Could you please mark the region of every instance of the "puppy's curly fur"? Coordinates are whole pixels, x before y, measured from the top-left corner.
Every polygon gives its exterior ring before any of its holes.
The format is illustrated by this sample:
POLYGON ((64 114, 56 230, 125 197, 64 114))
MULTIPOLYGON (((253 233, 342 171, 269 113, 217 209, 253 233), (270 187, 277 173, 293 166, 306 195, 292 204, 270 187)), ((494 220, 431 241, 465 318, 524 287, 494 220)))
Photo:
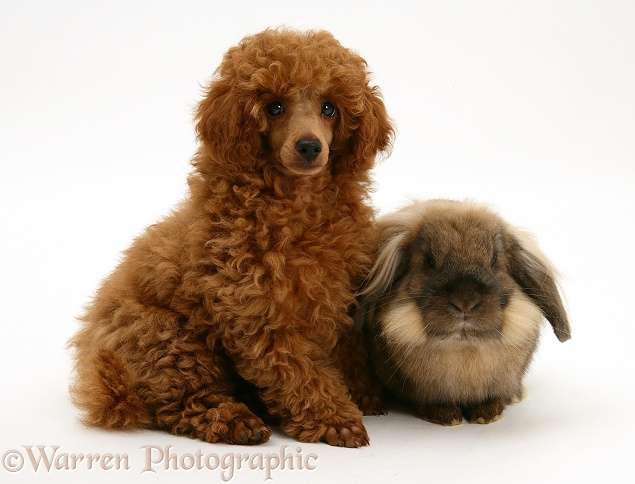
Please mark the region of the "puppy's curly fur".
POLYGON ((110 428, 158 428, 212 442, 251 444, 268 441, 272 429, 260 418, 267 414, 276 417, 286 433, 305 442, 325 441, 332 445, 359 446, 369 443, 358 402, 366 413, 383 413, 382 403, 373 397, 372 382, 366 373, 363 349, 358 343, 349 312, 355 303, 354 292, 369 268, 373 253, 373 210, 368 206, 369 172, 379 152, 388 153, 394 132, 377 88, 370 86, 366 62, 323 31, 301 33, 280 28, 247 37, 227 52, 198 108, 196 131, 201 144, 193 160, 189 197, 169 216, 150 228, 134 242, 115 271, 105 280, 83 316, 83 326, 69 344, 75 351, 76 378, 70 389, 75 404, 83 411, 85 424, 110 428))

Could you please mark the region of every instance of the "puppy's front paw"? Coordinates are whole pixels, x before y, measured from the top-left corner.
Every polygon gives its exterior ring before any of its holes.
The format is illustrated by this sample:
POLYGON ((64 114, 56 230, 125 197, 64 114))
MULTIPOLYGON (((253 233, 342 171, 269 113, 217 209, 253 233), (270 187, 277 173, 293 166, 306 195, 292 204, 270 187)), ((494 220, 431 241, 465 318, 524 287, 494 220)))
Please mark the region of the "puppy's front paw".
POLYGON ((271 429, 258 417, 248 417, 243 419, 238 418, 228 424, 230 432, 227 441, 229 443, 235 444, 250 445, 263 443, 268 441, 272 433, 271 429))
POLYGON ((362 423, 348 423, 335 426, 330 426, 326 431, 322 440, 332 446, 356 448, 369 445, 370 441, 366 430, 362 423))

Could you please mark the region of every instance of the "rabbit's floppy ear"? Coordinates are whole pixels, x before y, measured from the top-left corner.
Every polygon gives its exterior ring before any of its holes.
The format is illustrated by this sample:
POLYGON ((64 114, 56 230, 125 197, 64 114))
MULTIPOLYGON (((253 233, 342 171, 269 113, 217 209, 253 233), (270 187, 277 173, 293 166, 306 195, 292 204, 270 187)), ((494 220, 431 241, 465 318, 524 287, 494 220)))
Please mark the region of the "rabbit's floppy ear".
POLYGON ((526 295, 535 302, 551 325, 558 339, 562 342, 567 341, 571 336, 570 324, 558 288, 556 270, 540 249, 531 235, 514 227, 507 226, 507 253, 509 260, 511 275, 526 295))
POLYGON ((405 274, 408 264, 407 248, 408 244, 408 234, 405 226, 399 227, 392 226, 384 229, 381 233, 378 253, 377 257, 358 293, 360 300, 360 305, 355 314, 355 327, 358 329, 366 325, 375 316, 375 307, 380 300, 401 278, 405 274))

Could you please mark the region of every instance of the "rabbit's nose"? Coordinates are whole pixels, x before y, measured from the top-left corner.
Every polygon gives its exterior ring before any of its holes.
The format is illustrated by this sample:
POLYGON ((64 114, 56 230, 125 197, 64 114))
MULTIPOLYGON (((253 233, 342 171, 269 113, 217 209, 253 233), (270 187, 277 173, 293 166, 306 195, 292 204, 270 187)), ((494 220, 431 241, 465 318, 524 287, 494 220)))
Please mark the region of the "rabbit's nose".
POLYGON ((455 312, 462 316, 465 321, 476 311, 482 306, 482 299, 479 297, 474 299, 460 301, 458 300, 450 301, 449 304, 453 312, 455 312))

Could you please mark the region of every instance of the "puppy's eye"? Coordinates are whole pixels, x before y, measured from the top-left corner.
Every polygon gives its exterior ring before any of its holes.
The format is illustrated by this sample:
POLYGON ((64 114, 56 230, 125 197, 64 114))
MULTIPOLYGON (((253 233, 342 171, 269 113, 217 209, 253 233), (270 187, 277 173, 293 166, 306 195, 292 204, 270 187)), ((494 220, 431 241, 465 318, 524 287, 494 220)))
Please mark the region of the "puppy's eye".
POLYGON ((271 116, 278 116, 284 113, 284 108, 281 102, 277 101, 274 101, 267 105, 265 109, 266 109, 267 114, 271 116))
POLYGON ((322 114, 326 116, 327 117, 333 117, 336 113, 336 109, 335 105, 328 101, 323 103, 322 108, 322 114))

